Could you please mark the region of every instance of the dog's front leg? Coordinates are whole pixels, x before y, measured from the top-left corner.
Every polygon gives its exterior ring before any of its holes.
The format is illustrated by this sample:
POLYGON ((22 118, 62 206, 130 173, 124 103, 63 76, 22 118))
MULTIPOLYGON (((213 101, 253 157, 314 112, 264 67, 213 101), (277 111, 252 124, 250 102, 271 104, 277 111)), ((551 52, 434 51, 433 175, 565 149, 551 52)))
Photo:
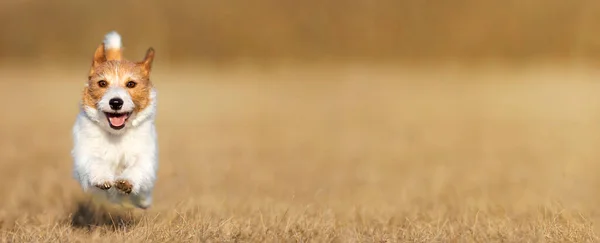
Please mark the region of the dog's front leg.
POLYGON ((109 165, 101 158, 94 156, 82 156, 77 158, 76 157, 75 167, 76 171, 75 171, 80 183, 85 191, 87 191, 91 188, 98 188, 104 190, 108 190, 113 186, 114 174, 109 165))
POLYGON ((138 194, 141 192, 145 193, 153 189, 154 183, 156 176, 156 165, 154 156, 140 155, 136 156, 136 160, 127 167, 123 171, 116 179, 114 183, 114 187, 120 191, 127 194, 138 194))

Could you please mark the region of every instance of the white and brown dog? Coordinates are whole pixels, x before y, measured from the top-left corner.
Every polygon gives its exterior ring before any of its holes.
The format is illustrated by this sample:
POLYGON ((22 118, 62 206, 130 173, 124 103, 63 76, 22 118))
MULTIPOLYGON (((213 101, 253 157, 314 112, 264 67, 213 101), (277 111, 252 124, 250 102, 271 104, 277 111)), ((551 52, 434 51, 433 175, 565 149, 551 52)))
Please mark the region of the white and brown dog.
POLYGON ((150 73, 154 56, 154 48, 149 48, 143 61, 139 62, 130 61, 123 58, 121 38, 117 32, 111 32, 106 35, 103 43, 99 45, 95 52, 88 79, 83 90, 79 113, 72 131, 74 146, 72 152, 74 163, 74 175, 85 192, 90 192, 94 195, 103 197, 114 203, 145 209, 152 204, 152 193, 156 179, 156 174, 158 167, 158 150, 154 119, 156 111, 156 92, 150 79, 150 73))

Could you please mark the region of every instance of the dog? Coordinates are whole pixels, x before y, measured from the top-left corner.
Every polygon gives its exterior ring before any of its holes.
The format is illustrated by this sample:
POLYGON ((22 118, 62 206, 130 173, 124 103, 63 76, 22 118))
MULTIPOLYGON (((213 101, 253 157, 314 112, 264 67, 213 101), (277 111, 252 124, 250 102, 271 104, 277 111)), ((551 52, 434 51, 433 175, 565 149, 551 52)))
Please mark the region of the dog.
POLYGON ((154 121, 157 107, 157 94, 150 77, 155 51, 151 46, 142 61, 136 62, 124 59, 121 37, 117 32, 113 31, 105 35, 104 41, 96 48, 88 78, 82 93, 78 114, 72 129, 73 147, 71 153, 73 160, 73 177, 78 181, 84 192, 90 193, 96 198, 100 197, 116 204, 146 209, 152 205, 152 193, 156 182, 158 166, 158 150, 157 135, 154 121))

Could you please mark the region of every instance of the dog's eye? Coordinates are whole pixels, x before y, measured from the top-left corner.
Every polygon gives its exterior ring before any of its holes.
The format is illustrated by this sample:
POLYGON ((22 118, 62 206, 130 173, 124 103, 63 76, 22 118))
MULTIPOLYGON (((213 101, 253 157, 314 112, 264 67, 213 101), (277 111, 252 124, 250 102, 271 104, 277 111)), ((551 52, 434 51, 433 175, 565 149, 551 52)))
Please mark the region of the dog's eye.
POLYGON ((107 82, 105 80, 102 80, 98 81, 98 86, 102 88, 106 87, 107 86, 107 82))
POLYGON ((134 88, 137 84, 137 83, 133 81, 128 81, 130 82, 127 82, 126 86, 129 88, 134 88))

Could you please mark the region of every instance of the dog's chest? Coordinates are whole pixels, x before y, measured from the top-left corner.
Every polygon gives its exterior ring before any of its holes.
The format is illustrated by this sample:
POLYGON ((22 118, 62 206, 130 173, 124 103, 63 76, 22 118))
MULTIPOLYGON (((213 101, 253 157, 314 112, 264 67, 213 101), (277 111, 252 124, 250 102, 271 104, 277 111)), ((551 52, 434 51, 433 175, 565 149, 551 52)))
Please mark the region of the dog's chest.
POLYGON ((127 150, 126 146, 118 145, 114 145, 112 146, 107 146, 106 155, 106 162, 110 167, 113 172, 118 174, 122 173, 125 169, 135 163, 137 156, 133 150, 127 150))
POLYGON ((127 134, 130 136, 125 136, 121 138, 117 139, 110 139, 106 141, 105 152, 106 156, 106 160, 105 162, 109 164, 111 169, 114 173, 119 174, 132 165, 138 160, 140 153, 143 153, 145 147, 143 141, 139 136, 134 136, 137 134, 127 134))

